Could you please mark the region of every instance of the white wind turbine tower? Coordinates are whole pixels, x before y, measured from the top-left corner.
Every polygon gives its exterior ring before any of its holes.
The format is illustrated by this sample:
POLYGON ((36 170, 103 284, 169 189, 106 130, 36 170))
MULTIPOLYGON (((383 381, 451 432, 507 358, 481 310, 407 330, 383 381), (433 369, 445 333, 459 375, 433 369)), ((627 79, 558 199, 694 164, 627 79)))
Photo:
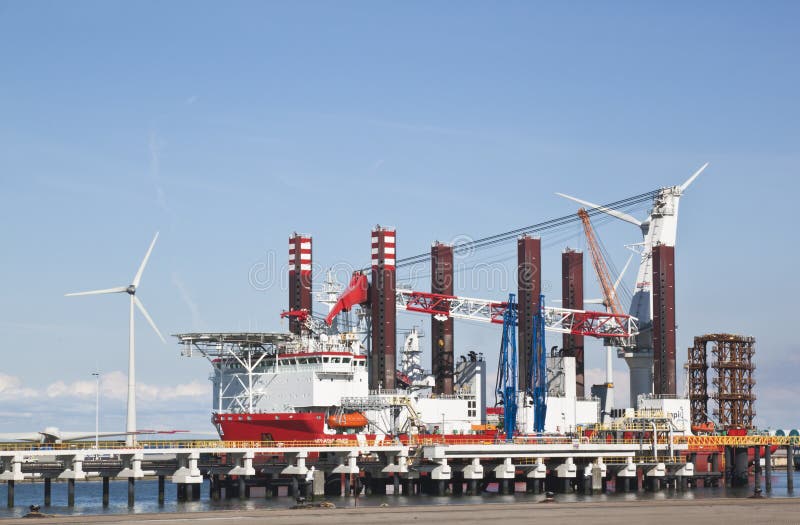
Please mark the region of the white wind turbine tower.
POLYGON ((77 296, 122 293, 129 293, 130 301, 129 334, 128 379, 126 431, 126 446, 132 446, 136 443, 135 435, 137 431, 136 416, 136 402, 135 393, 136 389, 135 374, 134 314, 134 304, 142 314, 162 341, 166 342, 153 320, 136 294, 136 290, 140 283, 143 272, 159 235, 157 231, 130 285, 106 289, 66 294, 66 296, 77 296))

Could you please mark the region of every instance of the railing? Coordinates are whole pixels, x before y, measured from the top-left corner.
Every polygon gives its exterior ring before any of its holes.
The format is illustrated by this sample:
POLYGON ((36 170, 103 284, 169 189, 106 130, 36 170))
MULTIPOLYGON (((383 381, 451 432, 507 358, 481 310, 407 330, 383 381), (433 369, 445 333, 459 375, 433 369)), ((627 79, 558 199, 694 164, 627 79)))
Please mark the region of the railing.
POLYGON ((767 436, 752 435, 748 436, 675 436, 673 441, 677 444, 687 444, 691 446, 795 446, 800 445, 800 436, 767 436))
MULTIPOLYGON (((12 452, 57 451, 91 454, 95 451, 102 452, 111 450, 121 452, 130 451, 176 449, 210 449, 214 450, 247 449, 269 449, 347 447, 389 447, 401 444, 405 446, 446 445, 570 445, 577 449, 584 445, 641 445, 645 450, 653 446, 653 436, 640 439, 610 439, 602 437, 590 437, 533 436, 515 437, 509 444, 500 435, 495 437, 475 435, 460 438, 427 435, 421 438, 415 435, 405 436, 398 440, 388 437, 381 439, 360 439, 354 435, 351 440, 342 438, 299 441, 231 441, 209 440, 162 440, 140 441, 132 447, 120 442, 100 442, 98 448, 94 448, 94 442, 46 443, 0 443, 0 451, 12 452)), ((724 446, 800 446, 800 436, 683 436, 677 435, 672 438, 672 445, 705 446, 715 447, 724 446)), ((670 445, 670 438, 661 436, 656 439, 656 445, 665 446, 670 445)))

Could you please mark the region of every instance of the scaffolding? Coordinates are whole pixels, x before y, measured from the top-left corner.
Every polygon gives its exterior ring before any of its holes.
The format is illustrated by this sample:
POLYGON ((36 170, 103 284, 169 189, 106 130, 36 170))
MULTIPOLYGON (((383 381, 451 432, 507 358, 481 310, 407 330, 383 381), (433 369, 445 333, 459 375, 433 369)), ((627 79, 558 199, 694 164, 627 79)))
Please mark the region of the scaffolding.
POLYGON ((725 430, 733 428, 753 430, 755 413, 754 404, 756 397, 754 393, 755 386, 753 357, 755 352, 755 341, 753 337, 728 334, 710 334, 694 338, 694 347, 689 348, 688 372, 689 376, 689 395, 693 425, 703 425, 710 421, 708 410, 708 399, 713 399, 716 405, 713 412, 718 428, 725 430), (707 372, 709 367, 707 352, 708 343, 712 343, 712 355, 713 361, 710 365, 716 375, 712 382, 715 390, 709 397, 707 372))

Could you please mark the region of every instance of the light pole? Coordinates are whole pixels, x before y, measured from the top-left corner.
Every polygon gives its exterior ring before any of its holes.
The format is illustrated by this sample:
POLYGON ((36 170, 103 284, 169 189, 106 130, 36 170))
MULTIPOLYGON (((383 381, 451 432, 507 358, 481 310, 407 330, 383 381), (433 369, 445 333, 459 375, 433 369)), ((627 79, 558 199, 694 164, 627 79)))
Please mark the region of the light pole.
POLYGON ((100 390, 100 374, 99 370, 92 373, 96 380, 96 399, 95 422, 95 450, 99 449, 99 412, 100 390))

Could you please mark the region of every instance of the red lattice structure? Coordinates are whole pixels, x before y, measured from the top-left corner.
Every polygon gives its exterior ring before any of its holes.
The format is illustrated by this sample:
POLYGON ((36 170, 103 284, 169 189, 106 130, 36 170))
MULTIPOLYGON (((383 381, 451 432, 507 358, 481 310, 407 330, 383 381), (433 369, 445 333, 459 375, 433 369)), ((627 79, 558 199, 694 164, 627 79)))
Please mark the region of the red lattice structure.
POLYGON ((709 398, 715 401, 713 413, 718 428, 725 430, 734 428, 741 429, 753 429, 755 415, 754 404, 756 400, 753 357, 755 352, 755 341, 753 337, 729 334, 710 334, 694 338, 694 347, 689 349, 688 371, 689 375, 689 394, 693 425, 701 425, 709 422, 708 405, 709 398), (709 395, 707 373, 709 367, 713 369, 716 377, 711 381, 716 390, 709 395), (712 342, 711 352, 713 361, 708 364, 707 347, 712 342))

